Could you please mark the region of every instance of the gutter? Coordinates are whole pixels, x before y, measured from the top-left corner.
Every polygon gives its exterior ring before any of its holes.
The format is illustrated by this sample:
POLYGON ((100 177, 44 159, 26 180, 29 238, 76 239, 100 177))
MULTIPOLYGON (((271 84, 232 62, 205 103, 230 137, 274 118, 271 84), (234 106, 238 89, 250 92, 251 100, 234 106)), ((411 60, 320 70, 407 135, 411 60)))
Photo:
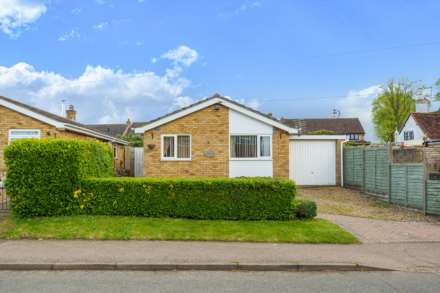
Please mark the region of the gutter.
POLYGON ((64 129, 70 130, 76 132, 89 135, 98 138, 102 139, 121 144, 126 145, 130 144, 127 141, 123 140, 107 135, 85 128, 70 124, 66 123, 64 125, 64 129))

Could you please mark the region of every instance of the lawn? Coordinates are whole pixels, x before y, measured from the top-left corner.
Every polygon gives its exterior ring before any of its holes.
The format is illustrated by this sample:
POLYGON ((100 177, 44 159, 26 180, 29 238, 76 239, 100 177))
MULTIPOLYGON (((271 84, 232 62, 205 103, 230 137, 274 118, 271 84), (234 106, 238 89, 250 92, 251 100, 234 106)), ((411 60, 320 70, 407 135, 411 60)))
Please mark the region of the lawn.
POLYGON ((0 224, 0 238, 7 239, 78 239, 111 240, 180 240, 268 242, 307 243, 323 243, 346 244, 358 243, 357 239, 351 234, 338 226, 326 220, 318 219, 299 221, 235 221, 175 219, 105 216, 70 216, 61 217, 22 219, 7 216, 0 224))

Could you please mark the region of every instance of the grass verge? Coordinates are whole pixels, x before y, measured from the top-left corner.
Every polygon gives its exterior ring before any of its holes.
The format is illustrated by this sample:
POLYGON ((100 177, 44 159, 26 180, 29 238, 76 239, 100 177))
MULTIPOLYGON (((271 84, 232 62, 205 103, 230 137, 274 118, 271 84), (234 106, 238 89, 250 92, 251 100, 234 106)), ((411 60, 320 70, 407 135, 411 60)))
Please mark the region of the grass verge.
POLYGON ((239 221, 199 220, 154 218, 103 216, 68 216, 61 217, 21 219, 13 217, 7 217, 0 224, 0 237, 4 239, 80 239, 103 240, 180 240, 270 242, 303 243, 318 243, 349 244, 358 243, 356 237, 338 226, 326 220, 318 219, 299 221, 239 221))

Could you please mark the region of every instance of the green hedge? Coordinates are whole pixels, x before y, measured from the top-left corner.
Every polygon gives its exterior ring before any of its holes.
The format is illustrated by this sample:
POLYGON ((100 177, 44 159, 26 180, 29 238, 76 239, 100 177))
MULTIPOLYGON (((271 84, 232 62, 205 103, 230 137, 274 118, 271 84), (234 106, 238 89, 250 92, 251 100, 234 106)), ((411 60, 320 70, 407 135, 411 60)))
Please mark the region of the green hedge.
POLYGON ((189 179, 141 178, 94 178, 82 180, 82 188, 74 192, 73 196, 77 201, 77 207, 74 213, 96 215, 110 215, 164 217, 199 219, 257 220, 265 219, 278 220, 285 220, 294 218, 292 201, 296 191, 294 183, 289 180, 247 179, 209 179, 205 178, 189 179))
POLYGON ((315 202, 310 200, 294 200, 293 202, 295 218, 300 219, 311 219, 317 216, 317 206, 315 202))
POLYGON ((109 145, 95 141, 75 140, 47 139, 38 140, 34 139, 22 139, 14 142, 5 149, 5 160, 7 168, 7 175, 6 186, 8 194, 11 199, 11 207, 13 212, 21 217, 36 216, 67 215, 72 213, 72 205, 76 205, 73 195, 73 191, 77 190, 82 179, 89 177, 100 177, 113 176, 113 153, 109 145))

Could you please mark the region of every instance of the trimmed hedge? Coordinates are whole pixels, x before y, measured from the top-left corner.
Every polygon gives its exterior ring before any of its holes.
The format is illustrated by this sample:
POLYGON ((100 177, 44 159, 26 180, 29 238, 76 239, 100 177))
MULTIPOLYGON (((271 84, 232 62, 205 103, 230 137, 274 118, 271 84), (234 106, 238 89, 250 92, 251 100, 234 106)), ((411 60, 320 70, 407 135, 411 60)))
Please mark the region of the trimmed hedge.
POLYGON ((5 162, 8 170, 6 184, 7 192, 11 199, 11 208, 14 213, 21 217, 38 216, 67 215, 72 213, 72 206, 75 202, 72 192, 78 189, 81 180, 88 177, 100 177, 113 176, 113 152, 108 144, 95 141, 77 140, 45 139, 38 140, 34 139, 22 139, 14 142, 5 149, 5 162))
POLYGON ((293 204, 294 208, 295 218, 300 219, 311 219, 317 216, 317 206, 315 202, 310 200, 294 200, 293 204))
POLYGON ((271 180, 259 178, 253 179, 210 179, 206 178, 190 179, 139 178, 95 178, 83 180, 81 188, 74 192, 73 196, 77 201, 77 208, 73 213, 96 215, 113 215, 205 219, 248 220, 286 220, 294 218, 294 208, 291 203, 294 198, 296 190, 293 182, 289 180, 281 180, 275 179, 271 180))

